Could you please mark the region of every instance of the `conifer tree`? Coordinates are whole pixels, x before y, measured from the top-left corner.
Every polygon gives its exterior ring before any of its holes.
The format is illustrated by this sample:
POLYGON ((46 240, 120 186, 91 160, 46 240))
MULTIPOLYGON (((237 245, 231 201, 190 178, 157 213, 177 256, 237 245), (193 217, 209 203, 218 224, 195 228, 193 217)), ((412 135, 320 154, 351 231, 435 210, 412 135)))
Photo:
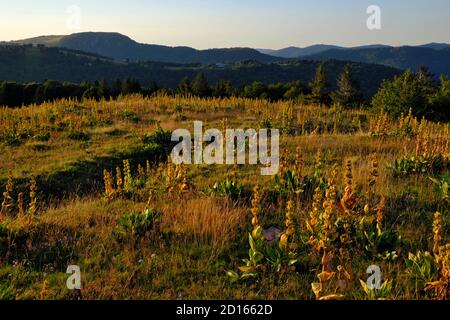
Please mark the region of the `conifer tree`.
POLYGON ((329 85, 325 71, 325 67, 322 62, 317 68, 315 76, 311 84, 310 84, 312 92, 312 97, 314 102, 322 104, 329 104, 329 85))
POLYGON ((345 107, 357 107, 363 100, 361 95, 359 91, 359 84, 353 79, 351 65, 346 65, 341 73, 338 78, 337 83, 337 90, 333 94, 333 101, 345 107))
POLYGON ((211 90, 204 74, 203 73, 199 73, 195 78, 192 83, 192 93, 196 96, 202 97, 206 97, 210 95, 211 94, 211 90))
POLYGON ((191 82, 190 82, 189 78, 185 77, 179 82, 178 89, 177 88, 179 94, 186 96, 192 94, 191 82))

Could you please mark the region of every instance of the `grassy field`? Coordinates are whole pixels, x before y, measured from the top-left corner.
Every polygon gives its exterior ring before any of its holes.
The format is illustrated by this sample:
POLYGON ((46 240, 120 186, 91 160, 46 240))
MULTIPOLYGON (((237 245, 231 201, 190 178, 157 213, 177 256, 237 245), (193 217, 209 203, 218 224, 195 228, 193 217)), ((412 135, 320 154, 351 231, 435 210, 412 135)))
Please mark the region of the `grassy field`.
POLYGON ((450 270, 448 172, 450 160, 450 125, 427 122, 405 114, 401 119, 389 119, 385 114, 372 114, 366 111, 298 105, 294 103, 239 99, 211 99, 127 96, 114 101, 61 101, 16 109, 0 109, 0 189, 3 193, 0 220, 0 299, 370 299, 448 299, 450 270), (192 129, 195 120, 202 120, 207 128, 229 129, 242 128, 278 128, 281 132, 281 167, 278 176, 260 176, 260 166, 174 166, 167 157, 171 149, 170 134, 176 128, 192 129), (81 270, 82 290, 67 290, 68 265, 79 265, 81 270), (379 289, 369 290, 366 285, 368 266, 380 267, 382 281, 379 289))

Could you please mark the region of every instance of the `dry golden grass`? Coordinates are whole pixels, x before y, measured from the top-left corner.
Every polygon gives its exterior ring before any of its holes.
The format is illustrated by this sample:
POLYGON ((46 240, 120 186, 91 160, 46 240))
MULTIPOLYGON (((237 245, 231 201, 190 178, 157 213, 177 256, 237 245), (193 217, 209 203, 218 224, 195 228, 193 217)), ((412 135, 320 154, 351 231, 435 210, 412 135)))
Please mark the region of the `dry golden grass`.
POLYGON ((221 251, 230 243, 239 237, 238 232, 250 214, 243 208, 233 208, 231 203, 213 198, 196 199, 187 199, 164 205, 162 209, 163 214, 162 219, 162 228, 170 230, 183 239, 186 243, 205 244, 210 246, 215 250, 221 251))
MULTIPOLYGON (((425 297, 406 274, 404 261, 409 251, 432 249, 432 215, 439 206, 443 216, 442 239, 448 240, 448 209, 440 204, 435 187, 428 178, 428 174, 394 177, 387 165, 404 156, 413 156, 440 144, 441 153, 448 153, 449 125, 433 123, 407 117, 399 121, 365 111, 297 105, 291 101, 276 102, 235 98, 227 99, 203 99, 159 96, 151 98, 128 96, 115 101, 65 100, 21 109, 0 109, 0 187, 6 185, 8 171, 12 170, 15 183, 12 199, 17 200, 19 191, 26 195, 19 201, 28 207, 28 187, 30 176, 36 176, 38 183, 38 210, 31 224, 26 214, 17 219, 16 201, 6 217, 8 232, 3 244, 8 254, 0 259, 0 280, 12 279, 0 294, 3 298, 36 299, 44 287, 46 299, 67 299, 71 295, 65 288, 65 266, 72 263, 81 265, 83 272, 83 298, 100 299, 212 299, 312 299, 311 285, 321 264, 310 254, 305 221, 309 218, 312 201, 301 196, 288 195, 289 199, 273 196, 274 177, 261 177, 258 166, 188 166, 184 177, 189 183, 189 190, 179 192, 166 184, 166 164, 151 158, 151 175, 136 185, 128 186, 129 192, 104 200, 103 169, 111 170, 115 178, 115 167, 130 157, 132 179, 137 180, 138 164, 146 169, 146 159, 132 159, 144 147, 143 136, 160 128, 170 131, 179 128, 193 129, 193 120, 205 121, 205 128, 259 128, 270 126, 282 130, 281 148, 287 152, 289 168, 294 166, 296 149, 300 148, 303 160, 303 175, 314 176, 318 151, 323 165, 322 178, 329 179, 333 166, 337 167, 336 188, 338 198, 345 193, 345 164, 350 159, 352 163, 352 188, 363 201, 373 161, 379 162, 378 175, 373 191, 377 199, 386 198, 383 226, 402 235, 403 243, 398 249, 399 259, 393 262, 359 254, 352 257, 353 280, 366 277, 365 271, 368 265, 377 262, 396 285, 389 297, 395 299, 420 299, 425 297), (229 283, 224 271, 238 268, 241 259, 248 254, 248 234, 251 230, 251 191, 256 184, 261 187, 261 208, 258 217, 263 227, 285 227, 287 200, 293 200, 295 228, 304 238, 294 240, 301 248, 301 267, 296 272, 266 273, 256 282, 229 283), (115 233, 122 218, 133 211, 141 215, 145 208, 151 208, 162 215, 154 232, 148 232, 130 239, 119 239, 115 233), (215 194, 211 188, 232 175, 245 191, 237 200, 215 194), (89 138, 84 141, 69 138, 68 133, 86 133, 89 138), (41 141, 38 135, 50 133, 49 141, 41 141), (18 143, 7 143, 11 137, 19 137, 18 143), (405 125, 410 126, 410 135, 402 131, 405 125), (69 191, 63 198, 51 197, 69 191), (114 158, 117 163, 111 164, 109 159, 114 158)), ((362 289, 354 287, 348 291, 348 298, 365 299, 362 289)), ((361 211, 363 202, 355 209, 361 211)))

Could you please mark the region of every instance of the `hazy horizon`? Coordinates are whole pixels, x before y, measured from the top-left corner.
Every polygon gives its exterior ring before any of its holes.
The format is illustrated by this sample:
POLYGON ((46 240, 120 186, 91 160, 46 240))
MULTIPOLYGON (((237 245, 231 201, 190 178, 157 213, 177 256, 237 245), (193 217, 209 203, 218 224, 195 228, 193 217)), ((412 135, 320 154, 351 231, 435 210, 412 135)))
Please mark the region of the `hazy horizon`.
POLYGON ((107 1, 101 0, 94 3, 86 0, 70 1, 59 1, 43 0, 38 2, 29 0, 23 0, 12 3, 0 3, 0 41, 18 40, 45 35, 64 35, 88 31, 99 32, 119 32, 141 43, 156 44, 172 46, 190 46, 198 49, 236 47, 249 47, 261 49, 279 49, 292 46, 303 47, 318 44, 327 44, 348 47, 373 44, 382 44, 394 46, 411 45, 419 45, 432 42, 449 43, 450 15, 450 2, 443 0, 423 1, 417 0, 409 1, 401 0, 391 3, 387 0, 371 1, 361 1, 357 5, 348 0, 340 1, 325 0, 319 3, 309 0, 298 1, 290 0, 273 1, 239 0, 218 1, 196 0, 178 2, 174 0, 159 1, 155 0, 148 1, 132 0, 122 5, 119 0, 107 1), (369 30, 365 24, 369 16, 366 11, 368 6, 377 4, 381 9, 382 30, 369 30), (68 22, 75 12, 69 10, 70 6, 77 6, 81 11, 78 27, 69 27, 68 22))
MULTIPOLYGON (((395 47, 408 46, 413 46, 424 45, 432 43, 450 44, 450 42, 440 41, 432 41, 428 42, 411 44, 405 44, 393 45, 385 43, 362 43, 351 46, 346 46, 335 43, 320 43, 322 42, 308 44, 308 45, 301 46, 289 45, 285 47, 275 48, 267 48, 244 46, 239 46, 243 48, 245 47, 252 48, 259 50, 273 50, 275 51, 290 48, 290 47, 305 48, 312 46, 319 45, 325 45, 345 47, 351 48, 356 47, 362 46, 379 45, 387 45, 395 47)), ((166 45, 167 44, 159 43, 150 43, 138 41, 132 37, 119 31, 92 31, 87 30, 79 33, 118 33, 128 37, 142 44, 166 45)), ((43 36, 67 36, 73 33, 69 33, 67 34, 41 34, 23 38, 7 40, 0 39, 0 43, 2 41, 6 42, 13 41, 17 41, 29 39, 36 38, 43 36)), ((199 48, 193 47, 191 48, 202 50, 212 49, 229 48, 238 48, 235 46, 233 47, 223 47, 199 48)), ((179 44, 177 45, 167 45, 173 47, 185 47, 187 45, 179 44)))

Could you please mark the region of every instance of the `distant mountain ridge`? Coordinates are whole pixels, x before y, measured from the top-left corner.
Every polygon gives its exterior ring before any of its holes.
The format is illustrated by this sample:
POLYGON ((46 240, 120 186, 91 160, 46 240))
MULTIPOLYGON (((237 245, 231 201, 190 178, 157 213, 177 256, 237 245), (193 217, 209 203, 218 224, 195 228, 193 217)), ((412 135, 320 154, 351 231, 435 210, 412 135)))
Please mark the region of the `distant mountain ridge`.
POLYGON ((120 61, 140 62, 149 61, 186 64, 190 63, 213 64, 231 63, 248 60, 257 61, 261 63, 271 63, 287 59, 328 60, 332 59, 344 61, 349 61, 383 65, 400 69, 410 69, 417 70, 421 65, 425 65, 436 75, 445 74, 450 76, 450 44, 442 43, 430 43, 418 46, 412 46, 394 47, 381 44, 373 44, 348 48, 336 45, 318 44, 303 48, 290 47, 279 50, 243 48, 233 48, 198 50, 190 47, 182 46, 172 47, 160 45, 139 43, 128 37, 119 33, 97 32, 83 32, 65 36, 59 35, 44 36, 11 42, 15 44, 27 44, 42 45, 50 47, 59 47, 92 53, 120 61))
POLYGON ((317 54, 331 50, 335 49, 344 50, 351 50, 371 48, 376 48, 391 47, 389 46, 380 44, 364 45, 366 46, 348 47, 350 48, 334 45, 317 44, 302 48, 293 46, 285 48, 279 50, 265 49, 257 49, 262 53, 270 55, 281 58, 285 58, 289 59, 296 58, 300 58, 311 55, 317 54))
POLYGON ((384 65, 400 69, 411 69, 415 71, 422 65, 427 66, 431 72, 437 76, 443 74, 450 76, 450 44, 442 43, 429 43, 424 45, 414 46, 406 46, 396 47, 378 44, 347 48, 338 46, 321 45, 317 45, 304 48, 291 47, 279 50, 268 50, 260 49, 268 54, 282 58, 298 58, 319 61, 323 61, 332 59, 344 61, 350 61, 384 65))
POLYGON ((232 48, 201 50, 183 46, 175 47, 139 43, 126 36, 119 33, 93 32, 86 32, 73 34, 66 36, 44 36, 16 41, 12 42, 18 44, 36 44, 54 47, 61 47, 93 53, 118 60, 143 61, 152 61, 182 63, 211 63, 234 62, 245 60, 256 60, 265 63, 277 61, 279 58, 264 54, 254 49, 248 48, 232 48))
POLYGON ((450 49, 450 44, 444 43, 429 43, 427 44, 426 44, 418 46, 416 47, 423 47, 433 49, 435 50, 439 50, 450 49))
MULTIPOLYGON (((246 61, 223 64, 181 64, 158 62, 125 62, 99 56, 95 54, 63 48, 31 45, 0 45, 0 80, 23 82, 42 82, 46 80, 69 81, 78 83, 85 81, 105 80, 110 83, 118 79, 136 78, 145 86, 155 82, 160 86, 175 88, 185 76, 192 79, 200 72, 204 73, 211 85, 215 84, 220 80, 228 80, 236 87, 258 81, 268 84, 280 82, 288 82, 300 80, 304 83, 310 83, 320 62, 293 59, 272 63, 262 63, 254 61, 246 61)), ((401 73, 401 70, 383 66, 334 60, 325 62, 325 67, 331 86, 336 87, 335 80, 346 64, 351 63, 354 76, 361 86, 361 90, 365 97, 369 97, 374 94, 383 80, 391 78, 401 73)))
MULTIPOLYGON (((302 48, 293 46, 277 50, 269 49, 256 49, 265 54, 270 55, 281 58, 300 58, 311 55, 319 54, 333 49, 348 50, 372 49, 387 48, 395 48, 392 46, 380 44, 374 44, 351 47, 346 47, 334 45, 318 44, 302 48)), ((429 43, 424 45, 414 46, 409 47, 417 47, 428 48, 436 50, 441 50, 450 49, 450 44, 442 43, 429 43)))
POLYGON ((332 45, 325 45, 319 44, 303 48, 295 47, 293 46, 278 50, 264 49, 258 49, 260 52, 277 57, 290 59, 293 58, 300 58, 300 57, 314 54, 326 51, 332 49, 343 48, 338 46, 332 45))
POLYGON ((450 48, 442 47, 444 49, 436 50, 426 46, 413 47, 405 46, 403 47, 387 47, 377 48, 355 49, 334 49, 308 56, 302 57, 304 59, 318 61, 323 61, 333 59, 383 65, 405 70, 405 69, 411 69, 416 72, 422 65, 427 67, 433 73, 437 76, 444 74, 450 77, 450 48))

